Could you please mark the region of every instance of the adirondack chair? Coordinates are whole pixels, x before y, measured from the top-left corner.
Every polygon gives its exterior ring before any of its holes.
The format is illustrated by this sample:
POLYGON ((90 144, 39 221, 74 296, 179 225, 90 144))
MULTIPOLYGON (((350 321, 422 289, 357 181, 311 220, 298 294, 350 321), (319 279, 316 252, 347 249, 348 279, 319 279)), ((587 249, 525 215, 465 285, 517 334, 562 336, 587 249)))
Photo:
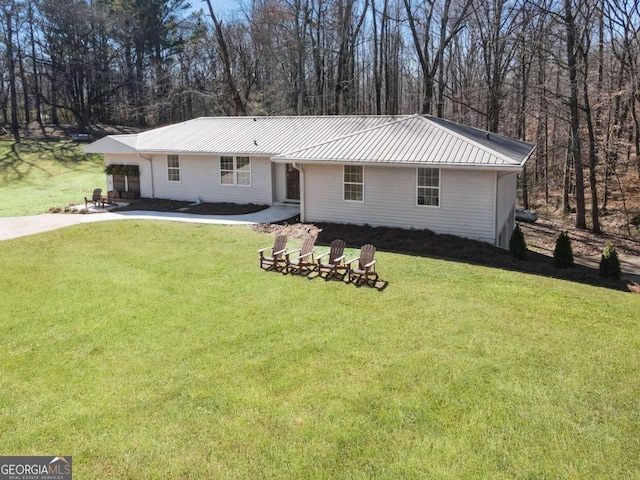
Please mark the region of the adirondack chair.
POLYGON ((107 193, 107 196, 106 203, 110 205, 113 205, 117 206, 118 191, 116 190, 112 190, 107 193))
POLYGON ((287 235, 280 235, 275 238, 273 247, 268 247, 258 250, 260 257, 260 268, 265 268, 266 265, 268 270, 274 269, 276 270, 280 270, 285 267, 286 263, 284 256, 286 251, 287 235), (271 250, 271 256, 268 256, 264 253, 271 250))
POLYGON ((105 201, 101 194, 103 190, 99 188, 95 188, 93 192, 91 200, 86 197, 84 198, 85 202, 85 208, 89 207, 88 206, 88 203, 93 202, 94 206, 98 207, 99 206, 104 207, 105 205, 105 201))
POLYGON ((347 262, 348 268, 348 281, 350 282, 355 280, 357 283, 364 279, 366 281, 373 280, 373 282, 377 281, 378 275, 375 270, 376 259, 374 259, 376 248, 370 244, 365 244, 361 248, 359 257, 347 262))
POLYGON ((342 279, 346 274, 347 267, 344 263, 345 256, 343 252, 346 245, 345 241, 338 239, 331 242, 330 251, 323 254, 317 259, 319 275, 322 276, 323 271, 325 274, 325 281, 336 275, 336 273, 342 270, 342 279), (328 256, 326 260, 323 259, 328 256))
POLYGON ((308 236, 304 241, 300 249, 289 251, 285 253, 286 267, 285 272, 294 273, 296 272, 300 274, 304 271, 308 273, 316 269, 316 264, 314 258, 314 248, 316 237, 314 236, 308 236), (291 255, 298 252, 297 258, 292 258, 291 255))

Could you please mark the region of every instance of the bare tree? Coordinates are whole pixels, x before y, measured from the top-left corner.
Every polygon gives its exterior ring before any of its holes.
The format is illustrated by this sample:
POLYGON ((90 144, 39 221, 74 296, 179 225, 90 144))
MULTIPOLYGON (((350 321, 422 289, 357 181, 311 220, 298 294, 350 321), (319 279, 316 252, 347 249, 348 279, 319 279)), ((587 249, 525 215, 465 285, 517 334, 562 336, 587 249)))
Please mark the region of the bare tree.
POLYGON ((14 20, 17 8, 16 2, 7 2, 4 8, 3 13, 4 22, 3 22, 9 80, 9 94, 11 114, 11 128, 14 139, 16 143, 20 143, 17 94, 16 83, 16 75, 14 51, 14 20))
POLYGON ((210 15, 214 23, 215 33, 219 49, 228 90, 233 100, 234 112, 235 115, 246 115, 247 111, 245 103, 240 94, 236 86, 234 77, 232 73, 229 51, 221 22, 217 18, 211 4, 210 0, 206 0, 210 15))
POLYGON ((578 92, 577 69, 577 47, 576 43, 577 31, 574 13, 574 6, 572 0, 564 0, 564 9, 563 14, 564 26, 566 30, 566 45, 567 65, 569 76, 569 98, 570 122, 569 157, 575 170, 576 219, 575 224, 577 228, 586 229, 583 167, 581 153, 580 119, 579 110, 578 92))
POLYGON ((437 78, 437 115, 440 117, 444 116, 444 91, 445 87, 444 76, 444 58, 445 52, 451 42, 464 28, 472 1, 464 0, 454 13, 453 7, 458 5, 450 0, 422 0, 415 8, 411 0, 404 0, 405 9, 418 61, 421 69, 423 90, 422 113, 427 114, 433 114, 433 103, 436 90, 435 86, 437 78), (418 30, 418 24, 422 26, 422 31, 418 30))

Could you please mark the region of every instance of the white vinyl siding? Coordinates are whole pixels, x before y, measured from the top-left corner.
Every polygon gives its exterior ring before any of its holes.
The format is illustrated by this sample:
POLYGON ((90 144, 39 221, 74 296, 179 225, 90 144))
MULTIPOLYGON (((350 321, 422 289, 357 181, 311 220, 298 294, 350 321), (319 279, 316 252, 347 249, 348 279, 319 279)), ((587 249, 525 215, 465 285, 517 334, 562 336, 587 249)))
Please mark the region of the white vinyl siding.
POLYGON ((417 168, 417 205, 423 206, 436 207, 440 207, 440 169, 434 168, 417 168))
POLYGON ((509 240, 515 226, 515 210, 517 194, 517 173, 510 174, 499 174, 497 182, 496 207, 496 219, 497 245, 508 249, 509 240))
POLYGON ((440 169, 440 208, 426 208, 416 204, 416 167, 366 166, 365 202, 342 202, 343 166, 334 165, 308 164, 304 166, 305 176, 305 221, 321 221, 432 230, 436 233, 446 233, 468 238, 495 243, 495 171, 482 171, 467 169, 440 169))
POLYGON ((353 166, 345 165, 343 173, 344 178, 343 197, 345 201, 351 201, 364 202, 364 166, 353 166))
POLYGON ((228 156, 220 156, 220 184, 225 185, 251 186, 251 161, 249 157, 244 157, 240 156, 236 157, 228 156))
POLYGON ((199 198, 206 202, 227 202, 244 204, 251 203, 271 205, 272 201, 272 171, 270 159, 265 157, 250 157, 250 186, 240 185, 221 185, 221 166, 220 157, 212 155, 180 155, 180 163, 181 183, 169 182, 166 173, 166 157, 161 155, 153 155, 153 174, 155 197, 169 199, 195 201, 199 198))
POLYGON ((167 174, 169 182, 180 182, 180 159, 178 155, 167 155, 167 174))

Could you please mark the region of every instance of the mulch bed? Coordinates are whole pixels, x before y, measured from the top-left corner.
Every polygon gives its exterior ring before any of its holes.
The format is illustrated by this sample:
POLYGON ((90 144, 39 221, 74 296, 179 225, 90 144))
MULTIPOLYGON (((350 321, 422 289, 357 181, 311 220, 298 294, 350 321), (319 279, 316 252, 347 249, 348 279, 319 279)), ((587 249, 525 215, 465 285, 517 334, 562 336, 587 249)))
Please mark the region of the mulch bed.
POLYGON ((126 206, 118 207, 111 210, 114 211, 127 211, 138 210, 147 211, 178 212, 191 214, 210 215, 237 215, 253 213, 266 209, 268 205, 245 204, 225 203, 208 203, 204 202, 199 204, 187 201, 180 201, 157 199, 141 199, 136 201, 132 201, 126 206))
POLYGON ((378 250, 449 260, 560 279, 623 291, 629 291, 628 282, 623 280, 607 279, 600 276, 597 270, 578 265, 568 269, 560 269, 553 266, 552 258, 529 250, 526 261, 516 259, 507 251, 489 244, 450 235, 439 235, 429 231, 394 228, 361 226, 326 223, 304 224, 298 223, 286 224, 272 224, 255 225, 254 230, 275 235, 282 234, 301 239, 310 234, 317 235, 317 245, 328 246, 332 240, 339 238, 344 239, 350 248, 358 248, 367 243, 373 243, 378 250))
MULTIPOLYGON (((332 240, 338 238, 345 239, 349 248, 358 248, 367 243, 373 243, 378 250, 443 259, 538 275, 624 291, 631 290, 628 281, 602 278, 596 270, 578 265, 568 269, 559 269, 553 266, 550 256, 529 250, 525 261, 516 259, 507 251, 489 244, 449 235, 440 235, 424 230, 411 230, 396 228, 360 226, 328 223, 303 224, 294 219, 278 224, 260 224, 253 227, 256 231, 272 234, 282 234, 301 239, 310 234, 317 236, 317 245, 328 246, 332 240)), ((267 205, 220 203, 206 203, 196 204, 192 202, 155 199, 141 199, 113 211, 138 210, 174 212, 208 215, 235 215, 252 213, 266 209, 267 205)), ((555 242, 560 229, 543 221, 532 226, 523 228, 526 237, 539 247, 543 245, 547 246, 555 242)), ((573 233, 574 252, 593 251, 601 246, 591 238, 585 238, 582 248, 573 233)), ((635 241, 620 250, 634 252, 635 241)))

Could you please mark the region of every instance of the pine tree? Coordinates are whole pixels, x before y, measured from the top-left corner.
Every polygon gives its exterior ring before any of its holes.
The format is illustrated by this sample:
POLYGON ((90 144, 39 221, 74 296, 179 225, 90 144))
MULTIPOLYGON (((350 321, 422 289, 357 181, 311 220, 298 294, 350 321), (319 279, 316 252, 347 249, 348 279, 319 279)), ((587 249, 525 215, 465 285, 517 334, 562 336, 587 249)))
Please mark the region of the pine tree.
POLYGON ((556 242, 553 258, 553 263, 556 267, 561 268, 568 268, 573 266, 574 261, 571 244, 571 240, 566 232, 561 232, 556 242))
POLYGON ((621 270, 620 261, 617 252, 610 242, 607 242, 600 261, 599 270, 600 275, 606 278, 620 278, 621 270))
POLYGON ((521 260, 525 260, 527 252, 527 247, 523 232, 517 224, 510 238, 509 247, 510 253, 515 257, 521 260))

